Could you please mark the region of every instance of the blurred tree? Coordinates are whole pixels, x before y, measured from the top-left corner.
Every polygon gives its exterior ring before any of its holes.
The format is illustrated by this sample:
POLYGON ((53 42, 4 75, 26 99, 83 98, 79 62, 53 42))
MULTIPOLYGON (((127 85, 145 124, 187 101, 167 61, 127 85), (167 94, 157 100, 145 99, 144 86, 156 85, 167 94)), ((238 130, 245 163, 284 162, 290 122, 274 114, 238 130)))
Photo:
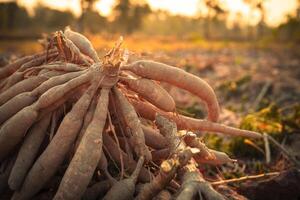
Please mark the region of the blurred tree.
POLYGON ((149 5, 145 2, 144 2, 137 4, 138 3, 133 4, 130 0, 118 0, 118 1, 113 9, 114 19, 115 29, 125 34, 130 34, 134 31, 140 28, 142 24, 143 18, 151 12, 149 5))
POLYGON ((79 17, 78 24, 78 28, 80 32, 83 32, 85 27, 84 26, 84 21, 85 17, 88 12, 92 12, 94 7, 94 5, 97 0, 80 0, 81 10, 81 16, 79 17))
POLYGON ((146 34, 153 36, 154 35, 162 36, 162 35, 166 36, 169 35, 175 36, 182 39, 187 38, 194 39, 196 40, 200 38, 198 33, 202 33, 203 30, 201 24, 202 23, 201 19, 191 18, 186 16, 176 15, 170 15, 167 11, 163 10, 156 10, 158 11, 153 11, 149 16, 145 18, 143 22, 141 31, 146 34))
POLYGON ((28 27, 28 26, 30 23, 31 18, 29 16, 25 8, 18 6, 17 2, 13 1, 12 2, 8 2, 0 3, 0 31, 2 32, 16 30, 21 28, 28 27))
POLYGON ((81 14, 78 21, 78 28, 80 32, 88 31, 94 33, 100 32, 106 24, 106 18, 100 15, 95 9, 95 3, 100 0, 80 0, 81 8, 82 13, 81 14))
POLYGON ((36 29, 43 31, 48 30, 53 31, 58 29, 62 29, 66 26, 71 25, 75 20, 75 18, 71 11, 61 11, 50 8, 45 6, 41 4, 37 4, 35 8, 34 24, 36 29))
POLYGON ((264 33, 264 30, 266 26, 265 21, 265 13, 264 2, 267 0, 244 0, 244 2, 248 4, 252 10, 258 10, 260 13, 261 17, 257 27, 258 29, 257 34, 257 38, 259 37, 263 37, 264 33))
MULTIPOLYGON (((295 41, 299 42, 300 40, 300 0, 298 0, 298 8, 296 12, 296 16, 290 16, 289 14, 287 22, 284 23, 277 27, 277 28, 273 29, 274 36, 281 40, 286 41, 295 41)), ((257 10, 260 12, 261 16, 260 20, 257 26, 256 37, 257 38, 261 38, 267 35, 268 37, 267 33, 268 29, 265 22, 265 10, 264 5, 267 0, 244 0, 244 2, 248 4, 252 10, 257 10)))
POLYGON ((296 16, 299 21, 300 19, 300 0, 298 0, 298 7, 296 12, 296 16))
POLYGON ((221 6, 219 0, 205 0, 204 2, 208 10, 208 12, 206 22, 205 35, 206 39, 211 39, 212 37, 212 25, 213 23, 217 23, 221 20, 220 18, 223 14, 223 16, 227 14, 227 11, 223 8, 221 6))
POLYGON ((84 13, 84 19, 82 23, 83 27, 83 30, 86 31, 93 33, 98 33, 104 30, 106 30, 106 18, 100 15, 97 11, 91 10, 90 10, 84 13))
POLYGON ((284 41, 291 41, 300 44, 300 20, 297 16, 293 17, 292 16, 288 16, 288 18, 287 22, 280 25, 275 31, 275 35, 279 40, 284 41))

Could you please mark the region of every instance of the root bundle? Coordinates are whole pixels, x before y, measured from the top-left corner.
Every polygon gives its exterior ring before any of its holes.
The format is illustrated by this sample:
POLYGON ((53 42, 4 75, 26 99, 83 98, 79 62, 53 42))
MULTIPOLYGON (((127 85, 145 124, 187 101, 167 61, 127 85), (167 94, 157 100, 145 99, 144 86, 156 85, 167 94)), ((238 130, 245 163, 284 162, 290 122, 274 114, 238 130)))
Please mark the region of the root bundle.
POLYGON ((230 135, 260 138, 261 134, 218 124, 219 106, 215 92, 205 81, 178 68, 153 61, 142 60, 127 64, 126 52, 121 47, 121 38, 103 58, 99 58, 90 41, 82 35, 67 28, 52 35, 50 39, 49 49, 37 54, 18 59, 0 70, 0 149, 1 177, 0 192, 10 194, 14 200, 32 199, 36 196, 47 196, 51 199, 134 199, 170 198, 185 199, 193 199, 201 193, 206 199, 223 199, 203 177, 197 167, 204 163, 216 165, 234 161, 224 153, 208 149, 196 136, 186 131, 184 135, 179 135, 178 130, 217 132, 230 135), (200 98, 206 107, 207 119, 195 119, 177 114, 175 101, 159 83, 165 82, 188 91, 200 98), (50 190, 46 190, 51 182, 55 183, 50 190))

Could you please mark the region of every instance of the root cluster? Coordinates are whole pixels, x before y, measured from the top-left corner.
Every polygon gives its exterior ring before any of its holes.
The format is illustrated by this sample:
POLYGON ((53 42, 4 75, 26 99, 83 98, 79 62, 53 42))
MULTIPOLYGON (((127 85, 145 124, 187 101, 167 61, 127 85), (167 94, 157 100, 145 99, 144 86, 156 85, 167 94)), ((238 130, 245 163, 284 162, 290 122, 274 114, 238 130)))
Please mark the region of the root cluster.
POLYGON ((0 192, 14 200, 37 199, 134 199, 172 199, 193 199, 200 195, 208 199, 224 199, 203 177, 197 167, 204 163, 216 165, 234 161, 224 153, 208 149, 192 131, 216 132, 230 135, 260 138, 260 134, 223 125, 218 123, 219 105, 213 89, 202 79, 175 67, 152 61, 142 60, 128 63, 128 53, 121 48, 121 38, 103 58, 99 58, 90 41, 84 36, 69 29, 54 33, 46 43, 47 48, 43 52, 21 58, 0 69, 0 161, 1 165, 0 192), (160 86, 160 82, 165 82, 188 91, 200 98, 206 109, 208 119, 194 119, 176 113, 176 103, 164 88, 160 86))

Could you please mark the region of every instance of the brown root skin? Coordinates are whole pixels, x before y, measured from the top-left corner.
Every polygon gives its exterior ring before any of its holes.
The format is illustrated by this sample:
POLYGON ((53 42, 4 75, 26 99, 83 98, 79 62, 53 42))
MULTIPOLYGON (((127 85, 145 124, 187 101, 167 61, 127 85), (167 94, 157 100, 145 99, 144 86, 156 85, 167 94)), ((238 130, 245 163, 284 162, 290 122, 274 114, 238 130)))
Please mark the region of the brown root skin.
POLYGON ((184 137, 184 142, 189 146, 193 148, 198 148, 200 151, 201 152, 197 155, 203 158, 212 158, 212 154, 209 149, 208 149, 204 143, 202 143, 201 139, 196 137, 196 135, 192 134, 191 135, 188 131, 187 133, 184 137))
POLYGON ((73 31, 68 27, 67 27, 64 32, 65 37, 72 41, 80 50, 82 53, 88 56, 94 60, 96 62, 100 62, 100 60, 93 46, 89 40, 83 35, 77 32, 73 31))
POLYGON ((178 138, 177 133, 177 128, 176 123, 158 114, 159 115, 156 115, 155 123, 159 129, 161 134, 164 135, 168 142, 168 149, 169 149, 171 154, 173 154, 182 150, 186 147, 182 145, 181 144, 181 140, 178 138))
POLYGON ((151 199, 158 194, 161 190, 165 188, 168 183, 173 179, 176 172, 176 171, 175 167, 173 170, 168 173, 161 172, 149 183, 147 183, 144 185, 136 198, 136 200, 149 200, 151 199))
POLYGON ((173 155, 171 159, 163 161, 161 165, 159 174, 154 178, 151 182, 144 185, 141 190, 138 194, 136 198, 138 200, 149 200, 153 198, 162 190, 169 184, 174 177, 177 171, 181 166, 181 165, 185 165, 187 161, 191 158, 191 153, 189 150, 185 150, 181 148, 180 141, 177 135, 177 129, 176 124, 161 116, 157 114, 155 122, 160 131, 161 134, 165 136, 169 143, 168 146, 171 151, 169 155, 173 155))
POLYGON ((0 95, 0 106, 7 102, 7 101, 11 99, 17 95, 24 92, 28 92, 31 91, 40 85, 41 83, 45 82, 48 78, 44 76, 35 76, 24 80, 18 83, 6 90, 2 93, 0 95))
POLYGON ((26 56, 17 60, 12 63, 11 63, 0 69, 0 80, 9 76, 12 74, 22 66, 22 65, 31 60, 36 56, 32 55, 30 56, 26 56))
POLYGON ((90 187, 86 190, 82 198, 84 200, 93 200, 102 199, 102 198, 107 191, 111 188, 112 184, 110 181, 106 180, 96 183, 90 187))
POLYGON ((81 71, 85 69, 85 68, 80 66, 80 65, 72 63, 54 62, 56 63, 54 63, 43 65, 39 68, 52 70, 59 71, 72 72, 81 71))
MULTIPOLYGON (((120 152, 123 158, 124 164, 125 169, 132 173, 135 169, 137 164, 135 160, 131 159, 125 152, 121 150, 121 151, 118 150, 118 146, 114 140, 110 137, 108 133, 104 133, 103 135, 103 139, 105 147, 105 149, 109 152, 107 152, 110 157, 120 166, 121 162, 119 153, 120 155, 120 152)), ((145 168, 142 168, 140 173, 138 179, 140 182, 149 182, 152 174, 145 168)))
POLYGON ((184 174, 183 182, 181 188, 181 189, 178 195, 175 199, 178 200, 191 200, 195 199, 195 196, 199 194, 199 192, 204 195, 205 199, 210 200, 225 200, 225 199, 222 195, 215 191, 209 183, 204 180, 200 173, 196 170, 194 171, 186 171, 185 176, 184 174))
POLYGON ((43 76, 49 78, 62 75, 66 73, 62 71, 54 71, 46 69, 43 70, 42 69, 38 75, 42 75, 43 76))
POLYGON ((82 75, 74 79, 73 79, 66 83, 65 84, 56 86, 50 89, 40 96, 40 97, 37 102, 37 108, 40 109, 47 107, 53 103, 58 99, 62 98, 64 95, 66 93, 71 90, 76 88, 90 81, 91 79, 91 73, 86 73, 82 75))
POLYGON ((58 108, 61 105, 75 92, 77 88, 73 88, 75 89, 66 93, 63 98, 57 99, 54 103, 42 110, 38 110, 38 101, 31 105, 24 108, 16 114, 12 116, 9 120, 6 121, 0 129, 0 161, 11 152, 18 143, 20 143, 27 131, 32 125, 34 123, 40 119, 44 116, 58 108))
POLYGON ((145 141, 146 145, 152 148, 157 149, 162 149, 167 147, 168 145, 168 140, 163 136, 156 130, 148 126, 142 125, 141 126, 144 133, 145 139, 145 141))
POLYGON ((152 153, 153 162, 158 163, 159 163, 164 160, 168 158, 167 157, 170 155, 170 151, 169 148, 166 148, 162 149, 150 152, 152 153))
MULTIPOLYGON (((230 162, 236 162, 236 160, 231 159, 227 154, 213 150, 209 150, 209 155, 208 157, 204 157, 204 155, 200 148, 199 150, 201 151, 199 153, 195 153, 193 156, 193 157, 198 164, 220 165, 230 162)), ((152 153, 153 161, 155 162, 159 162, 163 160, 167 159, 171 152, 169 148, 159 150, 150 152, 152 153)))
POLYGON ((130 139, 132 142, 133 148, 135 152, 138 156, 144 156, 147 162, 151 160, 151 154, 148 148, 145 143, 145 139, 143 129, 142 131, 141 123, 134 108, 133 107, 128 101, 126 97, 122 94, 120 90, 116 88, 113 89, 114 93, 117 100, 121 109, 124 120, 129 128, 130 128, 132 135, 130 139))
POLYGON ((99 161, 102 153, 102 134, 106 120, 107 116, 108 108, 108 101, 109 89, 102 89, 98 101, 94 115, 92 120, 88 126, 84 135, 67 169, 61 182, 57 192, 54 198, 56 200, 78 199, 82 196, 88 185, 91 179, 99 161))
POLYGON ((210 153, 213 155, 210 157, 202 157, 202 156, 197 154, 193 156, 195 157, 194 158, 198 164, 205 164, 216 165, 220 165, 225 164, 231 162, 236 162, 236 160, 231 159, 226 153, 213 150, 210 150, 210 153))
MULTIPOLYGON (((210 183, 206 182, 201 173, 197 167, 196 161, 192 157, 181 170, 184 174, 183 180, 181 186, 181 187, 177 195, 176 199, 181 200, 186 200, 184 199, 190 200, 194 199, 195 196, 201 192, 204 194, 205 198, 209 200, 223 200, 224 198, 219 193, 214 190, 210 184, 210 183)), ((182 145, 186 145, 183 141, 182 145)), ((193 154, 194 158, 195 154, 193 154)))
POLYGON ((92 120, 96 107, 97 103, 97 99, 96 96, 95 96, 92 101, 84 118, 84 121, 82 126, 75 143, 75 152, 76 150, 77 149, 84 134, 85 133, 88 126, 92 120))
MULTIPOLYGON (((69 102, 69 99, 72 99, 72 97, 78 94, 78 90, 79 92, 82 88, 86 88, 89 86, 87 85, 83 85, 79 87, 66 93, 63 98, 59 99, 48 107, 45 108, 41 110, 39 114, 39 118, 37 119, 41 119, 42 118, 49 113, 54 111, 63 105, 67 107, 68 107, 69 102)), ((66 110, 68 109, 65 109, 64 111, 65 113, 63 114, 66 114, 66 110)), ((75 104, 75 102, 72 102, 72 104, 75 104)))
POLYGON ((262 138, 261 134, 256 132, 245 130, 243 130, 235 128, 220 124, 205 120, 200 119, 196 119, 188 117, 182 115, 178 115, 174 113, 170 113, 162 111, 156 108, 150 104, 146 102, 143 102, 132 99, 130 99, 130 101, 135 108, 138 113, 143 117, 150 120, 154 120, 155 118, 156 113, 158 113, 163 116, 173 121, 177 124, 179 130, 187 130, 204 131, 208 131, 222 133, 228 135, 236 136, 240 136, 254 138, 262 138))
POLYGON ((162 190, 158 195, 154 197, 154 200, 171 200, 172 198, 172 197, 171 193, 167 190, 162 190))
POLYGON ((175 106, 175 102, 168 92, 164 89, 158 84, 151 80, 143 78, 121 78, 121 82, 125 84, 132 90, 137 93, 138 93, 138 95, 144 98, 152 104, 159 108, 160 109, 169 112, 175 111, 176 107, 175 106))
POLYGON ((156 62, 144 60, 140 60, 123 67, 122 70, 129 70, 138 75, 144 77, 155 80, 166 82, 188 91, 194 94, 204 101, 207 107, 208 115, 208 119, 214 122, 218 120, 220 110, 218 102, 216 95, 211 87, 207 83, 207 82, 198 77, 187 72, 179 68, 156 62))
POLYGON ((15 147, 22 139, 26 132, 31 126, 38 118, 38 112, 35 108, 35 105, 30 106, 26 107, 12 117, 5 123, 2 126, 0 130, 0 161, 4 159, 15 147))
POLYGON ((203 163, 207 164, 216 165, 221 165, 230 162, 235 162, 236 160, 231 159, 226 153, 213 150, 207 148, 205 144, 201 142, 199 138, 195 137, 197 136, 193 134, 187 134, 184 138, 185 143, 189 146, 194 148, 198 148, 200 151, 200 153, 194 155, 194 159, 196 160, 198 164, 203 164, 203 163))
POLYGON ((1 162, 0 166, 3 170, 1 174, 0 175, 0 196, 3 197, 2 195, 3 193, 8 191, 9 189, 8 182, 9 176, 13 167, 15 161, 16 155, 14 154, 6 160, 2 162, 1 162))
POLYGON ((31 95, 31 92, 26 92, 18 95, 11 99, 1 106, 0 107, 0 114, 1 112, 0 119, 0 124, 2 124, 6 121, 12 117, 17 113, 26 107, 32 105, 37 99, 37 97, 31 95))
POLYGON ((69 81, 83 74, 85 72, 75 72, 67 74, 60 76, 54 77, 49 79, 33 90, 34 91, 22 93, 14 97, 1 106, 0 107, 0 113, 6 113, 0 115, 0 124, 1 124, 7 120, 15 114, 27 106, 31 105, 37 100, 40 95, 44 93, 49 89, 57 85, 64 84, 64 83, 69 81))
POLYGON ((9 88, 13 86, 24 79, 24 73, 22 72, 16 72, 10 76, 6 79, 6 84, 1 88, 1 92, 3 92, 7 90, 9 88))
POLYGON ((95 63, 94 62, 93 60, 89 59, 89 57, 88 57, 81 53, 81 52, 77 46, 70 40, 68 38, 64 38, 64 43, 66 47, 67 47, 70 52, 70 57, 67 57, 67 60, 70 60, 71 62, 75 62, 77 63, 81 61, 84 64, 88 66, 91 64, 95 63))
POLYGON ((20 191, 15 192, 12 199, 29 199, 37 193, 55 173, 63 161, 70 148, 76 137, 82 125, 84 117, 91 101, 98 87, 97 85, 91 85, 87 92, 83 94, 83 95, 73 107, 71 111, 65 116, 58 129, 56 134, 47 147, 37 160, 29 172, 22 186, 20 191))
MULTIPOLYGON (((210 184, 210 183, 206 182, 198 168, 196 162, 194 158, 197 154, 199 155, 206 155, 201 152, 200 148, 200 152, 196 154, 193 154, 193 158, 189 160, 189 161, 181 170, 184 174, 183 180, 179 191, 176 198, 177 199, 181 200, 190 199, 192 200, 201 191, 208 200, 213 199, 219 200, 223 199, 222 195, 215 191, 210 184)), ((183 143, 181 144, 186 145, 184 141, 183 143)))
POLYGON ((102 172, 111 183, 117 182, 116 181, 111 175, 108 170, 108 165, 106 156, 103 151, 101 154, 101 157, 99 161, 97 167, 101 170, 101 174, 102 172))
POLYGON ((38 66, 44 63, 48 59, 54 58, 54 57, 58 56, 58 52, 55 50, 50 50, 52 51, 47 54, 48 53, 44 53, 28 62, 22 65, 18 70, 18 71, 23 72, 28 69, 32 67, 38 66))
POLYGON ((123 200, 132 199, 135 189, 135 185, 138 177, 143 165, 144 161, 144 157, 140 157, 138 162, 136 168, 130 177, 117 182, 112 187, 104 197, 103 199, 106 200, 123 200))
POLYGON ((153 198, 171 182, 177 172, 177 170, 186 165, 193 155, 190 149, 186 149, 174 155, 173 158, 164 161, 161 165, 159 174, 156 176, 154 178, 150 183, 146 183, 142 188, 138 195, 137 194, 136 200, 150 200, 153 198))
POLYGON ((49 135, 49 140, 51 141, 53 139, 54 135, 56 132, 62 119, 64 115, 65 110, 67 109, 66 106, 67 108, 66 102, 65 104, 61 106, 57 109, 52 112, 53 114, 52 113, 50 124, 48 129, 49 135))
POLYGON ((26 137, 18 153, 18 155, 12 170, 9 177, 8 183, 11 189, 14 190, 18 190, 20 187, 23 181, 26 176, 26 174, 32 165, 37 154, 40 146, 42 142, 46 135, 46 131, 50 123, 51 115, 52 114, 48 114, 48 116, 46 116, 42 119, 33 125, 26 136, 26 137))
POLYGON ((53 77, 49 79, 43 83, 38 87, 32 91, 32 95, 37 96, 39 96, 43 94, 48 90, 53 87, 57 86, 58 85, 64 84, 69 81, 75 79, 75 78, 80 76, 87 72, 85 71, 81 71, 77 72, 73 72, 65 74, 58 76, 53 77))
MULTIPOLYGON (((40 53, 33 55, 23 57, 16 60, 12 63, 9 64, 5 66, 0 69, 0 80, 9 76, 19 69, 20 67, 26 63, 27 63, 40 57, 47 54, 47 52, 44 52, 40 53)), ((54 49, 52 50, 50 50, 49 53, 53 53, 57 51, 54 49)))

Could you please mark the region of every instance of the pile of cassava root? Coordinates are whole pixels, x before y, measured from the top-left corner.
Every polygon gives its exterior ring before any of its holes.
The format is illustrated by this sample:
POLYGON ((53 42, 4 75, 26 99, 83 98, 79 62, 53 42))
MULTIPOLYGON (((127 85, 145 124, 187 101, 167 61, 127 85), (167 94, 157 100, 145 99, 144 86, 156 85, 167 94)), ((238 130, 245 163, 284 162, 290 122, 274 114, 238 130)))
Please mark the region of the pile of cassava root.
POLYGON ((0 189, 1 197, 15 200, 38 199, 72 200, 77 199, 168 199, 193 199, 201 197, 207 199, 225 199, 203 177, 197 166, 204 164, 218 165, 234 161, 224 153, 208 149, 192 131, 199 131, 221 133, 234 136, 260 138, 261 134, 230 127, 217 123, 219 115, 219 105, 213 89, 203 80, 178 68, 153 61, 141 60, 129 63, 127 51, 121 48, 121 38, 110 51, 100 59, 90 41, 82 35, 67 28, 63 32, 59 31, 48 37, 45 51, 18 59, 0 69, 0 189), (161 81, 188 91, 198 97, 205 106, 208 119, 194 119, 176 113, 176 105, 173 99, 164 88, 159 85, 161 81))

